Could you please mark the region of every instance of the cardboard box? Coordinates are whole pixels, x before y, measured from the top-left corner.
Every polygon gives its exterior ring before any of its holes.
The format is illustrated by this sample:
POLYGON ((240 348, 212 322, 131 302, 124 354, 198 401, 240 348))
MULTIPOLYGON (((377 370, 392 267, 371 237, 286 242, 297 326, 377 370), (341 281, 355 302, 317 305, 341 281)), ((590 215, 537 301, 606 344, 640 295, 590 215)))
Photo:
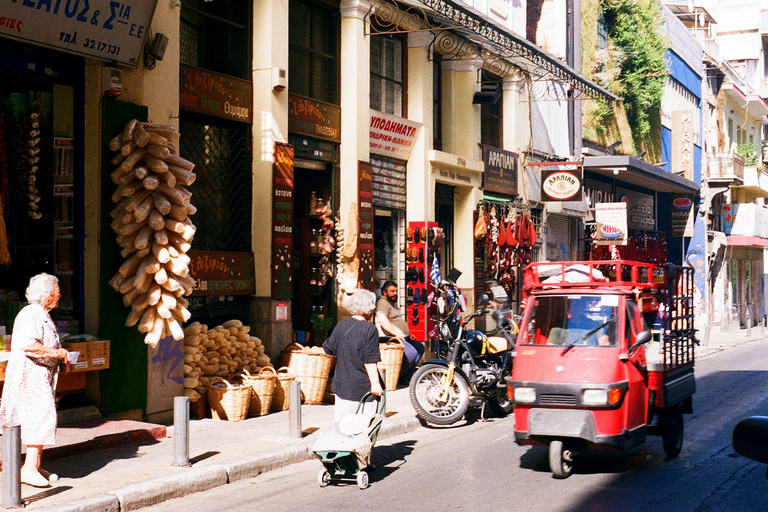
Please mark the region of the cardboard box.
POLYGON ((95 340, 89 342, 89 351, 88 362, 89 360, 91 370, 100 370, 109 368, 110 352, 110 340, 95 340))
POLYGON ((90 369, 90 342, 82 341, 76 342, 62 342, 62 347, 71 352, 80 352, 77 363, 70 366, 70 372, 87 371, 90 369))

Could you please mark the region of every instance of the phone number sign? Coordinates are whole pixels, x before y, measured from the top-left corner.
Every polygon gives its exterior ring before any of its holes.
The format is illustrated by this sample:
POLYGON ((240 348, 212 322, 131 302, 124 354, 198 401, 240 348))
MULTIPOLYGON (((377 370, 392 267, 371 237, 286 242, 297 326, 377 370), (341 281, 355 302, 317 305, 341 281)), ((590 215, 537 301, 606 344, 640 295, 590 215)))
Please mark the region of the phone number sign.
POLYGON ((76 54, 119 63, 134 67, 138 64, 147 30, 155 8, 156 0, 0 0, 0 36, 11 38, 76 54))

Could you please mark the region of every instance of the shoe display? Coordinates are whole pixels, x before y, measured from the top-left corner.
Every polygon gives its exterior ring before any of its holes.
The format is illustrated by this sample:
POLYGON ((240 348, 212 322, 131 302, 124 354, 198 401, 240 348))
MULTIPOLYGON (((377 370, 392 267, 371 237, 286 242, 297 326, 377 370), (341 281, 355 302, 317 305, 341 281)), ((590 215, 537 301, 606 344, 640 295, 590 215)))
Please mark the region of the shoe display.
POLYGON ((421 302, 421 291, 418 287, 413 290, 413 302, 414 306, 418 306, 421 302))
POLYGON ((35 487, 49 487, 50 485, 49 480, 40 473, 35 471, 25 471, 23 468, 20 472, 20 478, 22 483, 35 487))

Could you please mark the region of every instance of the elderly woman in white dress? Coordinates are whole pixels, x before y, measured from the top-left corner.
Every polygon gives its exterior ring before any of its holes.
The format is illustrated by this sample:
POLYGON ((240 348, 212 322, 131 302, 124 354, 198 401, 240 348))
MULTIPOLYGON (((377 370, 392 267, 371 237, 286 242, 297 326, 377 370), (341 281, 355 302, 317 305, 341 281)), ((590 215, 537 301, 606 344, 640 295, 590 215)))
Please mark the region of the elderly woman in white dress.
POLYGON ((66 373, 69 363, 69 353, 61 347, 55 325, 48 312, 58 305, 61 296, 57 277, 42 273, 31 278, 26 293, 28 304, 18 314, 15 320, 12 333, 12 348, 0 405, 0 423, 5 424, 20 424, 21 442, 27 446, 26 458, 21 470, 21 483, 39 487, 48 487, 50 482, 58 478, 40 468, 43 445, 54 445, 57 421, 55 402, 55 379, 61 367, 66 373))

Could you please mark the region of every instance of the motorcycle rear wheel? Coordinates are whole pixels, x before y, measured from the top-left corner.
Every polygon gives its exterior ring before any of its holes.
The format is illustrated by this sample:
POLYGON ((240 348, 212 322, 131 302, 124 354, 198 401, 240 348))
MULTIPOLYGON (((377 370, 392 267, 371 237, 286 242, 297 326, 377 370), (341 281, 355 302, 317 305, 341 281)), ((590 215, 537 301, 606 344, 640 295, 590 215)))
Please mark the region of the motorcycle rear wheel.
POLYGON ((443 390, 442 382, 448 372, 448 368, 444 366, 435 364, 426 364, 417 371, 411 379, 409 387, 409 394, 411 402, 418 416, 427 422, 438 425, 450 425, 461 419, 469 406, 469 388, 465 379, 460 373, 454 371, 453 380, 449 385, 447 400, 441 400, 440 396, 443 390))

